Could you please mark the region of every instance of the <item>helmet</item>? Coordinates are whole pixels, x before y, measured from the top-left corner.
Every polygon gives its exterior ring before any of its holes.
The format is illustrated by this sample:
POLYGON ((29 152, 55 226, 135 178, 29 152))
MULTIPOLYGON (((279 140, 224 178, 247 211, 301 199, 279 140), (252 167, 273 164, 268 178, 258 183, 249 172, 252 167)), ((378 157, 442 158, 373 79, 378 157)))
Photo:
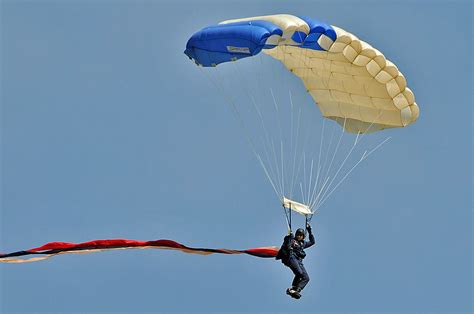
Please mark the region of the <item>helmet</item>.
POLYGON ((300 228, 299 227, 296 231, 295 236, 302 235, 303 235, 303 237, 305 236, 305 232, 304 229, 300 228))

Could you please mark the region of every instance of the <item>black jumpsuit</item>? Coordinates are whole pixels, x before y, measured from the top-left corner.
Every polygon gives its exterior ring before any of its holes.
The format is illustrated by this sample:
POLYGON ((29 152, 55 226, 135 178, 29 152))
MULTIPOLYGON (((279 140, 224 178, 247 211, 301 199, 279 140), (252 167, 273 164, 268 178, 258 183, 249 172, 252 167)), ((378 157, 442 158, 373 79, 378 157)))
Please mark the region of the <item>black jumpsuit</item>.
POLYGON ((315 244, 315 239, 312 233, 309 231, 309 241, 298 241, 291 235, 285 238, 287 252, 289 252, 288 259, 284 260, 283 259, 283 263, 292 270, 295 276, 292 285, 297 291, 301 291, 306 286, 310 279, 307 273, 303 264, 303 260, 307 254, 303 250, 315 244))

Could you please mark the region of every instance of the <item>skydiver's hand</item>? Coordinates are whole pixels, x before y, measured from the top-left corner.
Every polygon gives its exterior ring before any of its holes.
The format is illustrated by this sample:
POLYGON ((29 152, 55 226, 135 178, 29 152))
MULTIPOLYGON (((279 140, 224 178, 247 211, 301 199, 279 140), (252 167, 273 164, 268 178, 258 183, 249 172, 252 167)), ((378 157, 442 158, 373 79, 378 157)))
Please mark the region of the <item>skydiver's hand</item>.
POLYGON ((306 228, 310 234, 312 231, 312 229, 309 223, 307 223, 306 226, 306 228))

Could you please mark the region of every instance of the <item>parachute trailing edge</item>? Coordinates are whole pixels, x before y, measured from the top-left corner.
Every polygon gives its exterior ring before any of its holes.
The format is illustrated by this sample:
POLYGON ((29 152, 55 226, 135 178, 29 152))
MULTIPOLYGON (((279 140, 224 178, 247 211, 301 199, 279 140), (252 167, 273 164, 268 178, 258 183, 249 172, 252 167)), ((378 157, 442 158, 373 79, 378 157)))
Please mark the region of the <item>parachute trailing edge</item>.
POLYGON ((149 241, 145 241, 122 239, 111 239, 109 240, 97 240, 81 243, 55 242, 51 242, 39 247, 27 250, 4 254, 0 253, 0 263, 17 263, 32 262, 42 260, 61 254, 70 254, 74 253, 81 254, 110 250, 121 249, 170 249, 179 250, 186 253, 205 255, 216 254, 245 254, 263 258, 272 258, 276 256, 278 252, 278 247, 263 247, 244 250, 215 249, 205 248, 197 248, 189 247, 174 241, 165 239, 149 241), (29 257, 32 255, 43 255, 38 257, 29 257))
POLYGON ((223 63, 257 55, 262 52, 282 62, 292 73, 300 78, 318 106, 323 116, 337 122, 347 131, 353 133, 370 133, 389 128, 405 127, 415 122, 420 114, 413 92, 407 87, 406 79, 395 64, 386 59, 381 52, 352 34, 338 27, 329 25, 310 18, 283 14, 229 20, 203 29, 195 33, 188 41, 184 53, 199 65, 205 67, 214 67, 223 63))

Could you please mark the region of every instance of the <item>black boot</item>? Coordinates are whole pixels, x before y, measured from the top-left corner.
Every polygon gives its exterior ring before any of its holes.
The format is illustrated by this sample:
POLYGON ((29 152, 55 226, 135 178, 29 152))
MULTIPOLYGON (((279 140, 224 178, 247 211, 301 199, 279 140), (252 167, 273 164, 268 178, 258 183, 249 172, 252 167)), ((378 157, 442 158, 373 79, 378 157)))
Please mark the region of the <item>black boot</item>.
POLYGON ((294 293, 297 299, 301 298, 301 294, 300 293, 302 290, 303 289, 299 287, 295 287, 295 293, 294 293))
POLYGON ((299 299, 301 297, 300 293, 299 293, 297 288, 293 287, 286 289, 286 293, 292 297, 292 298, 299 299))

